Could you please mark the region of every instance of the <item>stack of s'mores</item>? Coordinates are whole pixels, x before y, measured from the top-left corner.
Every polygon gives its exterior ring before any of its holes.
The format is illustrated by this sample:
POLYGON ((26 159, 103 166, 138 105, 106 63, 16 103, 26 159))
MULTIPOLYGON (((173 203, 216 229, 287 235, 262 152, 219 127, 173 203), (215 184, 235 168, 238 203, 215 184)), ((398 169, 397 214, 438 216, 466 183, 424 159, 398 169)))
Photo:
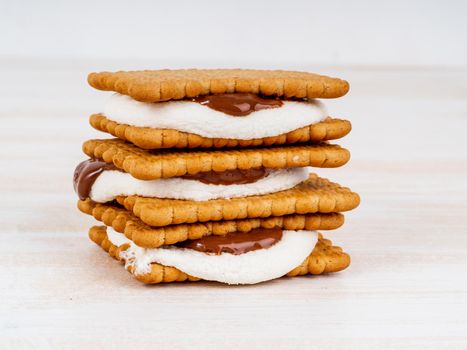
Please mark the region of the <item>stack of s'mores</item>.
POLYGON ((350 122, 329 116, 321 99, 341 97, 348 91, 348 83, 344 80, 303 72, 223 69, 218 70, 170 70, 91 73, 88 78, 89 84, 99 90, 113 91, 102 113, 91 115, 90 122, 93 127, 117 137, 84 142, 83 151, 89 158, 78 165, 74 174, 74 186, 79 198, 78 207, 82 212, 92 215, 106 226, 93 226, 89 232, 90 238, 116 259, 124 263, 127 270, 139 280, 146 283, 207 280, 231 284, 253 284, 285 276, 312 275, 335 272, 346 268, 350 262, 349 256, 316 231, 340 228, 344 221, 343 213, 358 206, 360 197, 350 190, 311 173, 317 168, 342 166, 349 160, 350 152, 328 141, 343 137, 352 130, 350 122))

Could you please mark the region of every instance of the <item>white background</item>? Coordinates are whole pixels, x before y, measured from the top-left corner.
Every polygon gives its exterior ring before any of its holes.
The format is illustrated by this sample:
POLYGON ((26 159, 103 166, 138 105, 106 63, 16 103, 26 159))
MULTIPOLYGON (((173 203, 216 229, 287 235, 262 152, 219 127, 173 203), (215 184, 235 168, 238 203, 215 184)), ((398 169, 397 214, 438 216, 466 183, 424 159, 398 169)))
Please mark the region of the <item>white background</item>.
POLYGON ((0 1, 0 249, 0 349, 207 349, 400 349, 467 349, 467 156, 465 138, 467 128, 466 1, 279 1, 275 2, 225 1, 156 2, 152 1, 0 1), (243 67, 304 69, 348 79, 352 88, 346 97, 324 101, 331 115, 352 121, 353 129, 347 137, 334 141, 351 151, 352 160, 339 169, 314 169, 320 174, 361 194, 361 206, 347 214, 344 227, 323 234, 352 255, 352 265, 346 270, 337 274, 281 279, 251 287, 228 287, 215 283, 173 284, 144 287, 87 238, 87 229, 98 221, 78 212, 72 185, 73 168, 85 158, 80 147, 86 139, 109 137, 89 127, 88 116, 101 110, 108 93, 91 89, 86 82, 88 72, 102 70, 180 67, 243 67))
POLYGON ((467 1, 373 1, 369 0, 349 1, 328 0, 324 1, 219 1, 209 0, 187 1, 120 1, 116 0, 96 1, 92 0, 70 1, 2 1, 0 7, 0 57, 66 58, 76 60, 81 58, 123 60, 150 60, 153 65, 174 66, 270 66, 349 65, 389 65, 458 66, 467 64, 466 21, 467 1))

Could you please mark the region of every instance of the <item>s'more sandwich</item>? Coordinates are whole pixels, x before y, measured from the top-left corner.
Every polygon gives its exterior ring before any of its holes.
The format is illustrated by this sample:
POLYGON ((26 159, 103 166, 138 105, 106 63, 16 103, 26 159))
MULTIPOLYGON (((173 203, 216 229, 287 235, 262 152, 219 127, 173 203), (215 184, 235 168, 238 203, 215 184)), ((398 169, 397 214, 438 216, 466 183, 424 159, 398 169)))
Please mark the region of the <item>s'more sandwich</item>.
POLYGON ((89 237, 115 258, 123 262, 127 270, 145 283, 208 280, 232 284, 253 284, 281 277, 341 271, 350 264, 349 256, 316 231, 340 228, 344 220, 342 212, 354 209, 359 203, 359 196, 351 190, 310 173, 310 168, 339 167, 347 163, 351 154, 345 149, 327 142, 347 135, 351 129, 351 122, 329 116, 321 99, 341 97, 348 91, 348 83, 339 79, 301 72, 245 70, 163 70, 159 71, 106 72, 89 74, 88 81, 93 87, 114 92, 101 112, 90 116, 90 125, 117 138, 89 140, 83 144, 83 151, 89 158, 75 167, 74 186, 79 197, 78 208, 106 225, 91 227, 89 237))

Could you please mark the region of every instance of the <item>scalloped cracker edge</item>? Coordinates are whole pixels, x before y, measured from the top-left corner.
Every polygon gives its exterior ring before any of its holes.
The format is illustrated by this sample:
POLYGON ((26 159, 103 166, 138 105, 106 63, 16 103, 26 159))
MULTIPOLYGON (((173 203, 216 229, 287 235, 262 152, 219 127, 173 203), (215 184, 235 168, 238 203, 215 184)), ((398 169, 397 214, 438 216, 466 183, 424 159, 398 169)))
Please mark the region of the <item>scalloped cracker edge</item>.
POLYGON ((295 214, 328 213, 347 211, 353 209, 359 205, 360 197, 349 189, 319 177, 315 174, 310 174, 309 179, 290 189, 269 194, 228 199, 219 199, 204 201, 178 200, 140 197, 139 196, 117 197, 118 202, 148 225, 157 227, 187 223, 191 223, 226 220, 236 220, 250 218, 262 218, 295 214))
POLYGON ((125 141, 130 142, 139 147, 145 149, 182 148, 213 148, 236 147, 248 147, 267 146, 302 143, 314 143, 342 138, 351 131, 351 123, 346 120, 328 118, 321 122, 300 128, 293 131, 276 136, 263 138, 246 140, 218 138, 209 138, 172 129, 163 129, 133 126, 118 123, 107 118, 101 114, 92 114, 89 119, 90 125, 97 130, 108 133, 125 141))
POLYGON ((142 221, 127 210, 118 206, 93 202, 92 200, 88 199, 83 201, 78 201, 78 208, 84 213, 92 216, 97 220, 123 234, 137 245, 146 248, 157 248, 163 245, 168 245, 175 244, 182 241, 199 239, 205 236, 214 235, 223 235, 234 232, 248 232, 256 228, 269 228, 280 227, 286 230, 333 230, 343 225, 344 221, 344 216, 340 213, 293 215, 255 219, 250 219, 175 225, 157 228, 149 226, 142 221))
POLYGON ((155 102, 191 98, 201 95, 241 92, 288 98, 336 98, 345 95, 349 89, 349 85, 347 81, 341 79, 305 72, 274 70, 228 69, 191 69, 169 70, 160 70, 126 71, 90 73, 88 77, 88 83, 93 87, 100 90, 113 91, 129 96, 136 100, 144 102, 155 102))
POLYGON ((221 172, 234 169, 269 168, 280 168, 303 167, 309 166, 330 168, 342 166, 350 160, 350 152, 340 146, 324 143, 316 145, 308 145, 262 148, 249 148, 243 149, 178 151, 170 150, 143 150, 134 145, 119 139, 96 139, 86 141, 83 145, 83 152, 91 158, 97 158, 113 164, 138 179, 145 180, 174 177, 212 171, 221 172))

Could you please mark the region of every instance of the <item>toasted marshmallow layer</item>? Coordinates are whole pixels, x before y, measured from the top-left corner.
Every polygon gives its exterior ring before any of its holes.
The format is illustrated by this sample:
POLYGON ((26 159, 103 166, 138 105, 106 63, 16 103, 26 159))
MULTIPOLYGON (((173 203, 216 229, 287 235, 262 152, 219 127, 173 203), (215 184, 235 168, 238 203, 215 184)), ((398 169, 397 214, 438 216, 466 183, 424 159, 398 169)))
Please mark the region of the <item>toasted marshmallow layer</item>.
POLYGON ((308 170, 305 168, 292 168, 284 169, 272 170, 269 175, 253 183, 237 185, 215 185, 202 183, 201 181, 179 178, 172 178, 152 180, 140 180, 133 177, 127 173, 111 170, 107 170, 100 174, 94 183, 90 193, 90 197, 93 201, 102 203, 110 201, 120 195, 124 196, 137 195, 145 197, 164 198, 201 201, 219 198, 228 198, 241 197, 271 193, 289 189, 304 181, 308 178, 308 170))
POLYGON ((211 138, 241 139, 245 140, 275 136, 289 132, 305 126, 314 124, 325 119, 327 115, 324 105, 316 100, 302 101, 283 101, 282 107, 256 111, 245 117, 235 117, 202 105, 196 102, 184 100, 153 103, 139 102, 125 95, 113 94, 107 102, 103 114, 109 119, 118 123, 141 127, 146 127, 162 129, 172 129, 211 138))
POLYGON ((318 234, 314 231, 283 231, 282 239, 270 248, 251 251, 240 255, 235 255, 228 253, 223 253, 219 255, 211 254, 174 246, 167 246, 159 248, 149 249, 139 247, 126 238, 116 237, 116 235, 124 236, 114 231, 110 226, 107 230, 109 240, 117 246, 128 242, 131 246, 126 250, 121 252, 120 256, 125 262, 125 267, 134 267, 134 275, 141 275, 150 272, 151 268, 150 263, 156 263, 174 267, 190 275, 206 280, 216 281, 231 284, 253 284, 281 277, 301 264, 313 250, 318 240, 318 234))

